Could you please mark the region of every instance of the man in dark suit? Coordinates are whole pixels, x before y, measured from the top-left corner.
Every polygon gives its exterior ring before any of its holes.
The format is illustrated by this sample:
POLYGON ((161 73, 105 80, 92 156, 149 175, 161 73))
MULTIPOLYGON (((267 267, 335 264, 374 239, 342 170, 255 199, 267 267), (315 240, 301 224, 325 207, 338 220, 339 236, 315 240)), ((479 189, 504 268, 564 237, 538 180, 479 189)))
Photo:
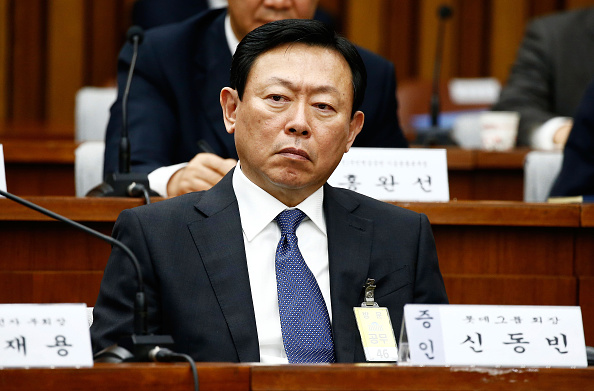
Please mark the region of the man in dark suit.
POLYGON ((574 123, 565 146, 563 156, 563 162, 561 170, 551 190, 551 196, 563 196, 594 195, 594 80, 589 84, 583 97, 574 119, 574 123))
MULTIPOLYGON (((353 311, 364 301, 364 283, 369 277, 376 280, 375 301, 390 310, 391 322, 399 332, 405 303, 448 303, 427 216, 325 184, 327 180, 362 129, 364 116, 360 109, 366 82, 365 67, 355 47, 322 23, 311 20, 283 20, 263 25, 249 33, 238 46, 231 69, 231 86, 221 90, 220 98, 227 133, 234 134, 240 162, 218 184, 206 191, 191 193, 150 205, 123 211, 114 227, 114 237, 128 245, 140 260, 149 310, 149 332, 173 335, 176 351, 186 353, 200 361, 262 362, 365 362, 365 358, 353 311), (294 349, 308 349, 312 359, 303 360, 293 355, 294 349), (312 331, 303 343, 293 344, 295 334, 312 331), (287 218, 298 225, 286 233, 287 218), (321 350, 329 355, 316 356, 321 350)), ((95 309, 91 335, 95 352, 132 333, 135 271, 119 248, 114 247, 107 265, 95 309)))
POLYGON ((517 111, 521 114, 518 135, 518 144, 539 149, 562 149, 571 128, 571 120, 588 83, 594 76, 594 10, 594 6, 583 9, 569 11, 535 19, 529 24, 508 80, 501 93, 499 100, 492 109, 500 111, 517 111))
MULTIPOLYGON (((237 158, 233 137, 225 132, 219 100, 219 93, 228 83, 231 56, 237 41, 254 28, 268 21, 289 18, 310 18, 314 15, 317 0, 294 0, 290 2, 263 2, 259 0, 230 0, 228 9, 208 11, 183 22, 147 31, 139 53, 129 98, 128 111, 132 171, 148 173, 151 187, 162 195, 176 195, 211 187, 234 165, 237 158), (200 139, 206 141, 214 153, 203 153, 197 144, 200 139)), ((391 63, 368 51, 359 49, 369 73, 367 92, 362 108, 366 114, 365 127, 354 146, 379 147, 406 147, 407 143, 399 126, 397 114, 395 70, 391 63)), ((122 125, 121 98, 132 55, 132 47, 128 43, 122 50, 118 64, 118 98, 111 110, 111 116, 107 130, 104 173, 117 172, 119 140, 122 125)))
POLYGON ((144 29, 148 29, 162 25, 179 22, 210 8, 220 8, 218 7, 211 7, 209 0, 137 0, 133 2, 132 13, 132 23, 139 26, 144 29))

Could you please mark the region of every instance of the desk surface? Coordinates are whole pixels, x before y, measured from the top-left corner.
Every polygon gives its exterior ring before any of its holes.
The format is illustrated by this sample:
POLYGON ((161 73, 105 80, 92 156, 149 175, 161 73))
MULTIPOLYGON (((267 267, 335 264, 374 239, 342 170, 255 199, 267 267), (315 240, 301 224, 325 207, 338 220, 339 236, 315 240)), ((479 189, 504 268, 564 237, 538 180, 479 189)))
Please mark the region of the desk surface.
MULTIPOLYGON (((391 365, 363 364, 301 365, 280 365, 276 366, 216 363, 197 363, 200 390, 246 390, 448 390, 570 390, 591 389, 594 382, 594 368, 572 369, 556 369, 534 368, 530 369, 512 368, 505 369, 460 367, 407 367, 391 365)), ((94 368, 70 369, 0 369, 0 385, 3 391, 55 391, 83 390, 90 391, 112 389, 121 391, 150 389, 156 391, 189 391, 193 389, 189 364, 95 364, 94 368)))
MULTIPOLYGON (((3 146, 5 159, 7 183, 9 191, 21 195, 61 195, 70 196, 74 195, 74 151, 78 145, 75 141, 62 139, 13 138, 0 136, 0 142, 3 146)), ((470 200, 523 200, 523 160, 529 149, 519 149, 503 152, 493 152, 447 147, 447 154, 451 199, 470 200)), ((27 126, 22 126, 26 130, 19 133, 26 134, 27 126)))
MULTIPOLYGON (((460 225, 519 226, 561 227, 580 227, 582 218, 586 219, 586 224, 594 225, 594 205, 566 204, 528 203, 510 201, 452 201, 441 203, 406 202, 391 202, 395 205, 426 214, 430 220, 432 225, 460 225)), ((103 198, 52 196, 32 196, 23 198, 71 219, 79 221, 114 221, 122 210, 142 205, 144 200, 132 198, 103 198)), ((0 220, 47 221, 52 219, 12 201, 5 199, 0 199, 0 220)), ((163 198, 153 198, 152 202, 159 202, 163 198)))

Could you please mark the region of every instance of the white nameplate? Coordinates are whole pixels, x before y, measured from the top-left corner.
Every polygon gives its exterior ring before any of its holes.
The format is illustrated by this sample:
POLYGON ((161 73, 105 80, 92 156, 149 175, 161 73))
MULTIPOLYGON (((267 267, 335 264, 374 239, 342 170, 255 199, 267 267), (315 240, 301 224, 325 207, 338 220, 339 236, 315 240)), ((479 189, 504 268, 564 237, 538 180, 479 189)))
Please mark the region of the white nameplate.
POLYGON ((331 186, 346 188, 383 201, 412 201, 429 202, 440 201, 445 202, 449 201, 449 194, 446 149, 390 148, 351 148, 349 152, 344 155, 340 163, 328 181, 331 186))
POLYGON ((6 179, 5 174, 5 167, 3 151, 3 146, 4 145, 0 144, 0 190, 7 191, 6 179))
POLYGON ((506 306, 484 305, 430 305, 408 304, 404 308, 404 315, 399 355, 399 362, 417 365, 458 365, 520 367, 587 367, 587 361, 581 311, 577 306, 506 306))
POLYGON ((0 304, 0 367, 92 367, 93 363, 91 344, 85 304, 0 304))

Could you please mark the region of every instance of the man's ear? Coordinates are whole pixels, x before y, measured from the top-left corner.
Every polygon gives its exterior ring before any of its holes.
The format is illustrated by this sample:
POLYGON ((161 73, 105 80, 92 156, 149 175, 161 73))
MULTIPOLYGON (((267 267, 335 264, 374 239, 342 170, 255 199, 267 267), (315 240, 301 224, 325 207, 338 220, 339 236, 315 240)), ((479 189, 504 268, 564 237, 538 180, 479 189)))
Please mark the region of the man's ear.
POLYGON ((235 132, 236 114, 238 106, 240 101, 238 96, 237 91, 229 87, 226 87, 221 90, 220 97, 220 102, 223 112, 223 117, 226 129, 229 134, 233 134, 235 132))
POLYGON ((345 153, 349 150, 353 143, 356 137, 362 129, 364 122, 364 113, 360 111, 356 111, 349 125, 349 135, 347 141, 345 153))

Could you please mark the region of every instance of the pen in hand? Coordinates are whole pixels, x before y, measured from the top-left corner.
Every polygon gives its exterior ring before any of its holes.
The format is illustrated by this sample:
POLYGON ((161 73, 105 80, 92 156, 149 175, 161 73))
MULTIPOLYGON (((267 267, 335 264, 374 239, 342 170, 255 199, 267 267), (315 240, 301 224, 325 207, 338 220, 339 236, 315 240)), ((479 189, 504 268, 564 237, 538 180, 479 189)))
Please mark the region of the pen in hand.
POLYGON ((206 140, 202 139, 201 139, 197 141, 197 145, 200 151, 203 152, 215 154, 217 153, 214 150, 206 140))

